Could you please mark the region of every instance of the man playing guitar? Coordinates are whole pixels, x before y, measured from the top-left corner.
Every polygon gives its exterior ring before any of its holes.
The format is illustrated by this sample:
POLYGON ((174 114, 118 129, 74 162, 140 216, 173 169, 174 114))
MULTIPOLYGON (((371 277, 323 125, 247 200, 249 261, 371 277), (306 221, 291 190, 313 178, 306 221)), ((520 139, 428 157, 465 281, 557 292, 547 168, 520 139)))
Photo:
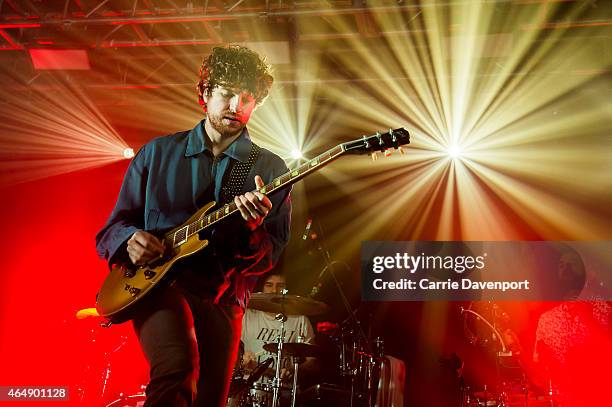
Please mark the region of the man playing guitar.
POLYGON ((142 349, 150 365, 150 381, 146 390, 146 406, 224 406, 227 399, 231 371, 236 359, 244 309, 258 276, 273 267, 288 240, 291 208, 288 188, 270 197, 255 191, 288 170, 281 157, 251 143, 246 125, 254 109, 265 100, 273 81, 269 67, 255 52, 240 46, 215 47, 201 66, 198 96, 206 117, 193 129, 158 138, 144 145, 131 163, 125 176, 116 205, 107 222, 96 238, 98 253, 112 264, 146 265, 161 258, 168 249, 169 242, 162 238, 163 232, 183 223, 207 202, 235 203, 242 217, 212 229, 209 246, 172 266, 176 276, 173 283, 161 287, 141 302, 131 317, 142 349))

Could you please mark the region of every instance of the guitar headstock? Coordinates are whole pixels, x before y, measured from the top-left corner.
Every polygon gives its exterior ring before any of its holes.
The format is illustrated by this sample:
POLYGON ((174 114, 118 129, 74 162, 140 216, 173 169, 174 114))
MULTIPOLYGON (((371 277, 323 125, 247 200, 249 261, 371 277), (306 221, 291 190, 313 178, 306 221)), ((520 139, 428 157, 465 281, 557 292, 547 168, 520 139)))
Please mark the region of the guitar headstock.
POLYGON ((377 132, 376 134, 369 136, 363 136, 362 138, 347 142, 343 144, 346 153, 357 154, 365 154, 369 153, 374 154, 377 152, 387 152, 392 151, 389 149, 400 149, 401 153, 401 146, 410 143, 410 136, 407 130, 403 128, 396 129, 391 129, 384 133, 377 132))

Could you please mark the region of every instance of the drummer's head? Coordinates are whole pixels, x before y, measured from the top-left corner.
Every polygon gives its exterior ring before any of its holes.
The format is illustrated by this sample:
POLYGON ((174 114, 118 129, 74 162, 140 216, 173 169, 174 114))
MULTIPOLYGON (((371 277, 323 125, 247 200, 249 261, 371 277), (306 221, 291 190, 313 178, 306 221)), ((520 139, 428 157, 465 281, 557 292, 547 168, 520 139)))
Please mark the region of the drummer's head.
POLYGON ((279 294, 282 290, 286 288, 286 280, 284 276, 280 274, 270 274, 265 277, 263 285, 263 293, 274 293, 279 294))

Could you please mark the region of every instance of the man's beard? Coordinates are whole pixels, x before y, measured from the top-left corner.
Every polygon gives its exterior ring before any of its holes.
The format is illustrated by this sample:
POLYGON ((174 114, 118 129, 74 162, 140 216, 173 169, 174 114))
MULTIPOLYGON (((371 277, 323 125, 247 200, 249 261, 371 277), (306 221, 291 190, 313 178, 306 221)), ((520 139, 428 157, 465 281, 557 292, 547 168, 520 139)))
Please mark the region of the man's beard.
POLYGON ((234 116, 230 114, 224 115, 212 115, 208 114, 207 117, 210 122, 211 126, 223 136, 226 137, 230 137, 235 135, 241 133, 246 125, 241 123, 239 125, 235 124, 228 124, 224 123, 224 116, 234 116))

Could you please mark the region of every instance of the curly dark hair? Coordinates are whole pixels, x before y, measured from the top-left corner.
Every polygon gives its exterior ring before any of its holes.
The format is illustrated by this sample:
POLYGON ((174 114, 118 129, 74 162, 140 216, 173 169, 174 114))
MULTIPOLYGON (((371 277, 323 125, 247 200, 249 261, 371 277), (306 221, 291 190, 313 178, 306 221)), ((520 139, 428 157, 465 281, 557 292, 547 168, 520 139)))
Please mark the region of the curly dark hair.
POLYGON ((253 95, 258 105, 262 104, 268 95, 269 90, 273 82, 273 78, 271 74, 271 67, 255 52, 245 47, 237 45, 229 45, 221 47, 214 47, 212 51, 204 60, 200 69, 200 79, 196 87, 200 104, 206 109, 206 103, 203 96, 208 95, 216 86, 225 86, 236 87, 247 91, 253 95))

